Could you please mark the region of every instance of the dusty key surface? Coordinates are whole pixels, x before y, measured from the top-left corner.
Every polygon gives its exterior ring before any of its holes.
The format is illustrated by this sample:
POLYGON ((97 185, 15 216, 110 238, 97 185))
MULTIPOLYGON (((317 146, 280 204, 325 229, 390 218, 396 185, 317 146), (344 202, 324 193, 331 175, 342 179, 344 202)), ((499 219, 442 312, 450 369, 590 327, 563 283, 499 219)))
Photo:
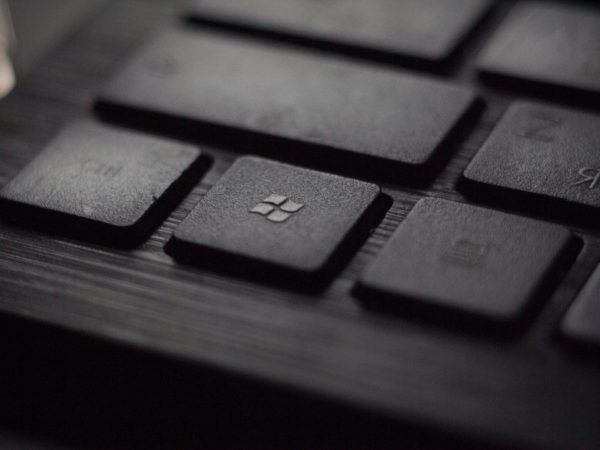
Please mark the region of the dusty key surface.
MULTIPOLYGON (((154 115, 177 119, 178 126, 184 126, 187 120, 196 131, 203 124, 209 123, 324 147, 314 154, 316 158, 332 159, 331 149, 340 150, 339 155, 360 155, 390 163, 425 164, 475 102, 475 96, 471 90, 431 79, 414 77, 388 70, 364 66, 263 44, 253 43, 224 35, 174 30, 162 35, 135 57, 108 85, 101 95, 101 104, 126 108, 126 116, 133 111, 144 112, 146 120, 154 115)), ((277 152, 282 155, 291 148, 282 141, 277 152)))
POLYGON ((364 220, 372 219, 370 211, 380 193, 379 187, 372 184, 293 166, 255 157, 244 157, 239 159, 217 183, 176 230, 171 245, 175 256, 184 259, 203 259, 214 267, 224 260, 227 264, 246 263, 247 268, 257 265, 273 267, 306 274, 314 274, 324 270, 342 244, 364 220))
POLYGON ((597 98, 600 96, 600 14, 597 9, 579 5, 574 2, 522 2, 506 20, 482 55, 478 65, 484 73, 534 82, 584 92, 597 98))
POLYGON ((207 22, 244 27, 327 43, 339 44, 358 50, 369 52, 385 52, 442 63, 450 57, 470 31, 479 21, 491 5, 488 0, 457 0, 450 2, 446 0, 343 0, 325 1, 303 0, 196 0, 190 2, 189 12, 192 17, 207 22))
POLYGON ((515 195, 521 194, 533 194, 549 199, 564 201, 579 206, 597 208, 600 204, 600 116, 541 104, 525 102, 517 102, 512 105, 465 171, 464 176, 475 192, 481 188, 513 191, 515 195))
POLYGON ((414 305, 436 309, 439 318, 440 309, 473 316, 475 325, 482 318, 498 324, 510 324, 518 321, 538 294, 539 288, 553 270, 573 239, 571 233, 565 228, 517 216, 439 199, 424 199, 419 202, 396 231, 372 265, 368 267, 359 282, 359 293, 367 299, 374 300, 381 298, 391 302, 410 302, 414 305))
POLYGON ((600 346, 600 265, 595 271, 569 310, 562 324, 562 332, 568 338, 579 343, 597 347, 600 346))
POLYGON ((60 133, 49 146, 0 191, 0 198, 5 201, 11 217, 25 221, 29 218, 38 220, 30 225, 52 228, 60 228, 67 233, 71 229, 86 232, 91 239, 110 240, 112 236, 133 237, 146 230, 149 221, 162 207, 173 208, 176 195, 186 182, 193 180, 191 173, 200 161, 200 151, 191 146, 86 122, 81 122, 69 126, 60 133))

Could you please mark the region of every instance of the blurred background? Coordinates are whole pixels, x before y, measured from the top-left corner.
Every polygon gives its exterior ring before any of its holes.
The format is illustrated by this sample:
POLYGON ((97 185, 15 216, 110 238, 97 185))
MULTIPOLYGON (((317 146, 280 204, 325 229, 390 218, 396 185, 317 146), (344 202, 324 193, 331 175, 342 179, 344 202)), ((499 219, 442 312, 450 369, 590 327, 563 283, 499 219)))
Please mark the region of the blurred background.
MULTIPOLYGON (((15 70, 17 79, 26 75, 44 53, 49 50, 85 19, 86 15, 91 13, 101 4, 102 0, 1 0, 0 8, 0 31, 2 35, 2 46, 7 47, 15 70)), ((2 80, 7 84, 10 74, 5 73, 11 69, 3 62, 0 66, 2 80)), ((2 90, 2 94, 6 94, 10 87, 5 85, 2 90)))

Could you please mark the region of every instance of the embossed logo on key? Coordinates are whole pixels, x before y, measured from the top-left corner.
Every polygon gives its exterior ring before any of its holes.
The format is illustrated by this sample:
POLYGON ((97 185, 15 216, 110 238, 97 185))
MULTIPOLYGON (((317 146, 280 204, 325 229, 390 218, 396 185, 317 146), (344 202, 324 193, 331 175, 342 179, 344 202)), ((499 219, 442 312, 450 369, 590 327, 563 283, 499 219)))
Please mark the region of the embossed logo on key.
POLYGON ((469 267, 476 267, 481 266, 488 252, 489 248, 488 244, 482 244, 470 241, 466 239, 459 239, 454 241, 452 245, 443 256, 444 260, 453 264, 469 267))
POLYGON ((301 210, 305 205, 293 201, 285 196, 277 194, 270 194, 267 198, 260 202, 249 211, 251 213, 262 215, 268 220, 275 223, 283 223, 290 219, 293 215, 301 210))

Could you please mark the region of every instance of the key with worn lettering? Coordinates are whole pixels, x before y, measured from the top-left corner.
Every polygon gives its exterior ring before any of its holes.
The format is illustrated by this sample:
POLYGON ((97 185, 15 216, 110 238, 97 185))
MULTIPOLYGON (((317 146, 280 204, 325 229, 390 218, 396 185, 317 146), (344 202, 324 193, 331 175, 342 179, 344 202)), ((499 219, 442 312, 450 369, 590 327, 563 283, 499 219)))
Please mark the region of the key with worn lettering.
MULTIPOLYGON (((253 133, 241 141, 246 143, 260 135, 278 139, 268 146, 282 158, 293 151, 298 156, 329 162, 336 161, 336 167, 361 157, 360 170, 371 171, 373 162, 383 162, 386 167, 397 162, 413 167, 426 164, 438 150, 442 151, 444 143, 476 103, 476 95, 469 89, 442 81, 400 73, 379 67, 371 67, 278 46, 255 42, 226 35, 182 30, 172 30, 160 36, 136 56, 108 85, 101 94, 101 106, 110 106, 116 118, 125 120, 140 114, 147 120, 158 118, 157 127, 170 121, 179 131, 186 126, 204 138, 226 126, 225 138, 230 138, 234 130, 253 133)), ((252 152, 263 147, 255 143, 252 152)))
POLYGON ((472 193, 476 194, 492 190, 498 192, 498 198, 515 197, 516 201, 536 198, 564 202, 591 210, 600 207, 600 116, 563 108, 530 102, 517 102, 512 104, 490 136, 465 171, 464 176, 472 193))
POLYGON ((471 30, 475 27, 490 7, 489 0, 344 0, 326 1, 304 0, 195 0, 190 2, 189 11, 191 16, 201 22, 274 33, 317 45, 334 44, 338 50, 350 50, 371 56, 386 54, 405 56, 438 64, 442 64, 452 56, 471 30))
POLYGON ((98 241, 128 245, 133 244, 159 222, 162 216, 176 205, 180 198, 195 182, 205 162, 197 148, 188 145, 87 122, 81 122, 69 126, 60 133, 47 148, 0 190, 0 199, 3 203, 2 216, 39 228, 98 241))
POLYGON ((303 279, 307 284, 295 284, 296 288, 303 289, 317 286, 326 280, 329 270, 338 268, 348 252, 380 217, 383 205, 379 187, 373 184, 254 157, 241 157, 224 175, 176 230, 167 250, 182 261, 202 264, 211 269, 225 269, 259 277, 267 275, 275 282, 303 279))
POLYGON ((556 271, 568 258, 577 245, 567 228, 497 211, 438 199, 424 199, 419 202, 400 225, 378 256, 361 277, 358 292, 364 300, 401 310, 408 305, 432 313, 439 319, 459 317, 472 319, 473 325, 493 325, 504 327, 517 324, 526 316, 528 311, 544 294, 541 289, 556 276, 556 271))
POLYGON ((542 87, 546 85, 570 93, 577 92, 582 93, 588 98, 592 96, 596 99, 600 99, 600 12, 589 5, 582 5, 575 2, 532 2, 519 3, 513 12, 509 15, 496 35, 492 37, 490 45, 483 53, 478 65, 485 75, 524 82, 542 87))

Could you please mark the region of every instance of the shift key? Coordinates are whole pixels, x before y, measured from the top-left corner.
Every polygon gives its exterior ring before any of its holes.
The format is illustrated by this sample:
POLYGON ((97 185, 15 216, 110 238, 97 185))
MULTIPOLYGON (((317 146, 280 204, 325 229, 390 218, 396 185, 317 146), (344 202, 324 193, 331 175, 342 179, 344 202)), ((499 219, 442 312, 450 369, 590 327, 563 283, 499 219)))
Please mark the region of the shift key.
POLYGON ((331 160, 333 152, 338 156, 359 156, 367 159, 416 165, 427 163, 476 102, 476 97, 470 89, 433 79, 412 76, 383 68, 358 64, 279 46, 239 39, 222 34, 187 30, 170 30, 159 36, 128 63, 101 93, 100 106, 105 106, 104 111, 142 114, 144 118, 174 119, 178 127, 187 123, 194 132, 215 131, 206 124, 223 126, 229 135, 233 129, 276 139, 279 156, 285 156, 285 151, 303 151, 307 145, 288 145, 292 143, 311 144, 320 150, 303 154, 331 160))

